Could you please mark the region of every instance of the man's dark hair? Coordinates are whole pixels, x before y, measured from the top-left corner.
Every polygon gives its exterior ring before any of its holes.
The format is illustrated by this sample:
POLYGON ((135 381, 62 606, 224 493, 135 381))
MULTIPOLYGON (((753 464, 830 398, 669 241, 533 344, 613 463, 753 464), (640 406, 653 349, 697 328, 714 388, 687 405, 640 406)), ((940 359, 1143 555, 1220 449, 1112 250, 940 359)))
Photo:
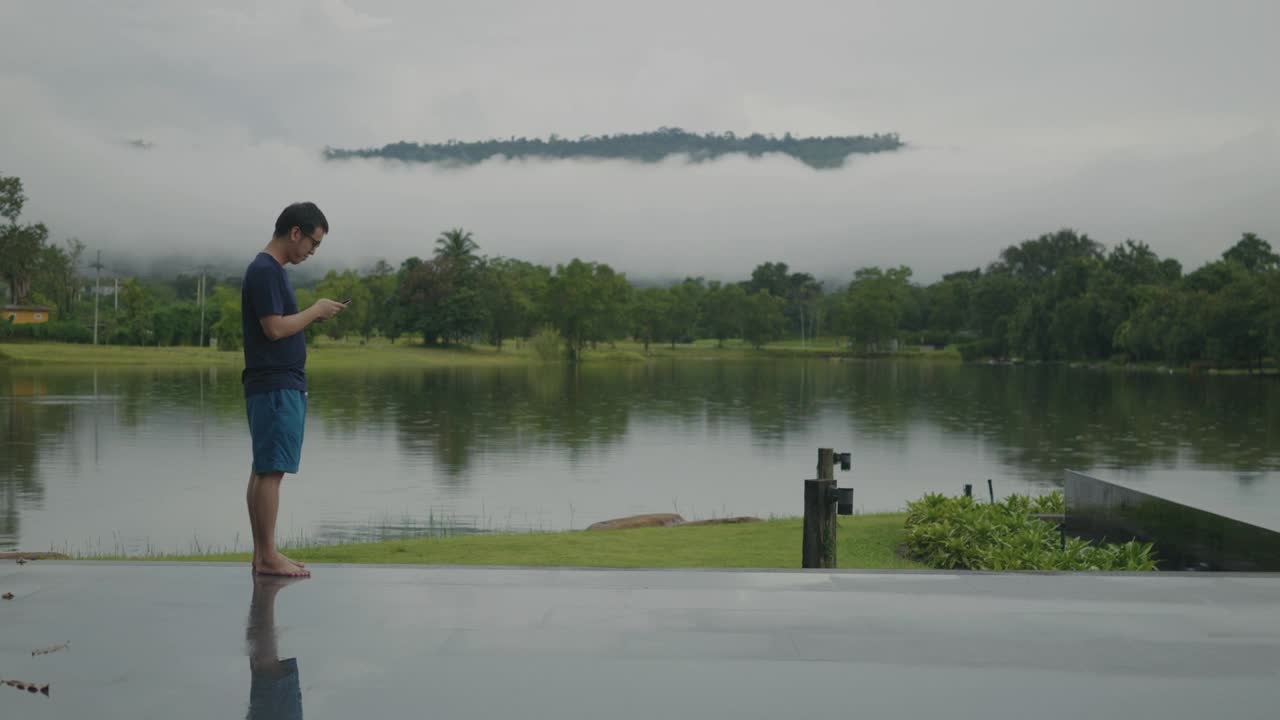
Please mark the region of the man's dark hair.
POLYGON ((288 235, 293 227, 298 227, 303 234, 310 236, 316 227, 322 228, 327 235, 329 231, 329 225, 327 219, 318 207, 312 202, 293 203, 285 208, 276 220, 274 233, 275 237, 282 237, 288 235))

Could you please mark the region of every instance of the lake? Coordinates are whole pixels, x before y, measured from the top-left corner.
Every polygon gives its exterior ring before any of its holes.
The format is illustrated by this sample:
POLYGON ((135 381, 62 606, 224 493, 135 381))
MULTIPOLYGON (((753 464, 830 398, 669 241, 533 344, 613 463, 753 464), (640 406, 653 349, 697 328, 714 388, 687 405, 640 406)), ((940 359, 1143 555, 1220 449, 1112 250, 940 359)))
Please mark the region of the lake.
MULTIPOLYGON (((983 497, 990 477, 997 495, 1054 490, 1067 468, 1115 478, 1159 494, 1208 495, 1241 507, 1280 509, 1280 380, 1234 376, 1206 377, 1052 367, 1011 367, 920 362, 782 359, 710 361, 674 360, 629 364, 313 372, 302 471, 283 482, 280 539, 321 543, 439 532, 579 529, 599 520, 644 512, 678 512, 690 520, 733 515, 801 515, 803 479, 813 477, 818 446, 852 452, 853 470, 836 474, 840 485, 853 487, 858 512, 894 511, 926 492, 959 493, 967 482, 983 497)), ((239 374, 233 369, 0 367, 0 550, 130 553, 247 549, 250 538, 243 498, 251 457, 239 374)))

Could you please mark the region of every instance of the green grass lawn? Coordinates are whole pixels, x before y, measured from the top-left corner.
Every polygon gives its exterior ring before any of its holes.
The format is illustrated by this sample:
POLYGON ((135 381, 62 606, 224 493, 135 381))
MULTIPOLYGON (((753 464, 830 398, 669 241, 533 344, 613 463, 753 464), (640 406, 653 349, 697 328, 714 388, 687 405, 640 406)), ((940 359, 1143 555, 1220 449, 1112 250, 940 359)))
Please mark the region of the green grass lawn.
MULTIPOLYGON (((506 343, 501 350, 489 345, 428 348, 417 342, 403 340, 394 344, 377 338, 362 346, 358 340, 334 341, 322 338, 308 346, 308 368, 318 370, 461 366, 493 366, 541 363, 528 344, 506 343)), ((240 366, 244 359, 240 351, 219 351, 211 348, 181 347, 98 346, 49 342, 0 343, 0 362, 23 365, 44 364, 99 366, 116 365, 163 367, 240 366)), ((721 348, 715 340, 704 340, 682 345, 652 343, 646 353, 642 344, 629 341, 601 344, 584 352, 584 363, 641 362, 657 359, 729 360, 780 357, 853 356, 834 338, 820 338, 803 346, 797 341, 784 340, 757 350, 739 340, 728 340, 721 348)), ((904 352, 897 357, 956 360, 958 354, 941 352, 904 352)))
MULTIPOLYGON (((294 548, 286 551, 293 558, 309 563, 331 563, 612 567, 799 568, 801 560, 802 519, 792 518, 745 524, 521 534, 489 534, 396 540, 373 543, 294 548)), ((905 514, 879 514, 839 518, 837 557, 840 569, 917 569, 925 566, 897 557, 897 547, 903 542, 905 514)), ((108 560, 136 559, 182 561, 250 561, 250 553, 139 557, 101 557, 108 560)))
POLYGON ((212 349, 187 346, 179 347, 142 347, 71 344, 54 342, 5 342, 0 345, 0 361, 26 365, 40 364, 135 365, 178 367, 191 367, 243 365, 243 356, 239 353, 221 353, 212 349))
MULTIPOLYGON (((376 368, 519 364, 538 361, 531 353, 508 347, 499 352, 493 347, 427 348, 418 344, 378 342, 362 347, 358 342, 339 342, 321 340, 308 347, 308 369, 376 368)), ((111 365, 182 367, 243 366, 243 354, 239 351, 220 351, 210 348, 180 347, 97 346, 46 342, 33 343, 0 343, 0 359, 14 364, 111 365)))

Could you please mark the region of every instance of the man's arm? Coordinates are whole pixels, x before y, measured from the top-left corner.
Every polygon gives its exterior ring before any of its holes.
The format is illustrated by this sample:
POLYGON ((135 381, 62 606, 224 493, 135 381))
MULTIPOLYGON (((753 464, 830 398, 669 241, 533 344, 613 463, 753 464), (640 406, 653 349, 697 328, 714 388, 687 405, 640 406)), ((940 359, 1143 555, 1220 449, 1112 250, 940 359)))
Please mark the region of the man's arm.
POLYGON ((260 320, 264 333, 269 341, 275 341, 289 337, 303 331, 314 322, 330 319, 347 306, 343 304, 327 298, 323 298, 318 300, 307 309, 292 315, 280 315, 276 314, 263 316, 260 320))

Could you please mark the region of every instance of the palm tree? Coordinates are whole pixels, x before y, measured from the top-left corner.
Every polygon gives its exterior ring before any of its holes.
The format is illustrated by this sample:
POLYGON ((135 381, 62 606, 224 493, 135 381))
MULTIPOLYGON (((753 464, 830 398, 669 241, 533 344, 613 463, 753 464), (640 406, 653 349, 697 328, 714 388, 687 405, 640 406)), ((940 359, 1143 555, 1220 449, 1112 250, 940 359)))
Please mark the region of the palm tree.
POLYGON ((461 228, 455 228, 442 233, 437 240, 435 253, 437 257, 444 258, 463 264, 470 262, 474 256, 474 252, 480 248, 472 238, 472 234, 461 228))

